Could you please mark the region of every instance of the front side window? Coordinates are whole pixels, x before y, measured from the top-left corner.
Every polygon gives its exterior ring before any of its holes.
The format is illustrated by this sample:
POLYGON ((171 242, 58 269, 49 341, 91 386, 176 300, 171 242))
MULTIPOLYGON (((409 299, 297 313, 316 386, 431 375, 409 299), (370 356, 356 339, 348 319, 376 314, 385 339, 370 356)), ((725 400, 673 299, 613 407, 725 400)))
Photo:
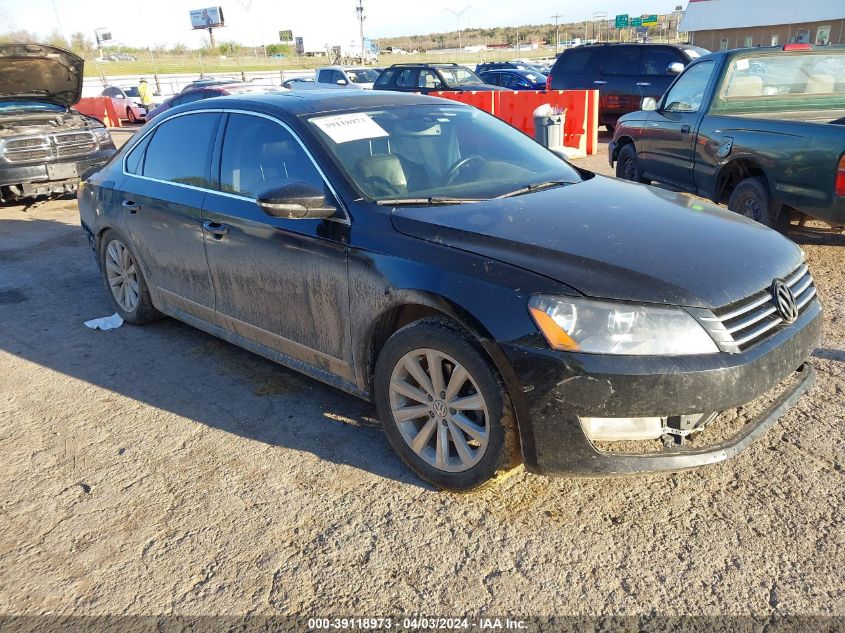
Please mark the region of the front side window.
POLYGON ((319 70, 317 81, 320 83, 331 83, 332 76, 332 71, 328 70, 319 70))
POLYGON ((225 192, 255 198, 262 193, 288 183, 303 182, 323 192, 324 181, 314 165, 292 134, 276 122, 261 117, 239 114, 230 114, 226 128, 220 163, 220 189, 225 192))
POLYGON ((379 75, 374 85, 380 87, 388 86, 392 78, 396 71, 393 69, 386 69, 379 75))
POLYGON ((440 67, 439 70, 447 86, 457 86, 471 84, 482 84, 483 82, 474 72, 462 67, 448 67, 444 68, 440 67))
POLYGON ((371 69, 358 69, 354 70, 347 70, 347 74, 352 82, 357 84, 364 83, 374 83, 380 74, 376 71, 371 69))
POLYGON ((429 69, 422 69, 419 74, 418 83, 418 87, 433 90, 440 88, 440 80, 436 73, 429 69))
POLYGON ((474 108, 432 105, 404 105, 337 115, 319 115, 309 119, 309 123, 343 173, 366 196, 374 200, 440 197, 453 198, 487 199, 531 185, 553 182, 573 183, 580 181, 579 173, 558 157, 503 121, 474 108))
POLYGON ((646 75, 667 75, 671 74, 668 69, 671 64, 678 62, 685 64, 685 61, 679 53, 672 49, 658 48, 650 48, 644 53, 641 74, 646 75))
POLYGON ((709 81, 714 69, 714 62, 709 61, 700 63, 689 68, 675 83, 664 98, 664 110, 670 112, 696 113, 701 106, 709 81))
POLYGON ((212 148, 220 115, 216 113, 199 113, 171 118, 158 126, 147 148, 143 162, 143 175, 155 179, 205 188, 209 188, 209 173, 212 148))

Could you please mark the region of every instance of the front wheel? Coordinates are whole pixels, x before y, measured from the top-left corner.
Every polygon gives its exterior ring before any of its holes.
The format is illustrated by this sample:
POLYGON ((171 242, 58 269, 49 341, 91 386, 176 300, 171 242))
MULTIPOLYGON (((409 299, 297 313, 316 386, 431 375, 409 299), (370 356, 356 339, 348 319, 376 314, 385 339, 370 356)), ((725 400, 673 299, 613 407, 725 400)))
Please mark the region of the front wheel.
POLYGON ((731 194, 728 203, 728 209, 756 221, 766 226, 780 230, 784 230, 789 220, 784 220, 786 214, 782 213, 771 200, 766 182, 763 177, 750 177, 741 181, 735 188, 731 194))
POLYGON ((135 114, 133 109, 131 107, 127 107, 126 114, 127 112, 127 118, 130 123, 137 123, 138 120, 135 114))
POLYGON ((616 164, 616 174, 617 178, 623 179, 635 182, 645 183, 649 182, 642 178, 640 170, 638 158, 635 146, 631 142, 623 145, 619 152, 616 164))
POLYGON ((481 348, 468 334, 450 322, 442 319, 424 319, 399 330, 386 343, 377 361, 375 376, 375 398, 382 425, 390 443, 405 463, 421 478, 441 488, 462 491, 479 487, 517 463, 516 442, 508 396, 495 371, 484 356, 481 348))

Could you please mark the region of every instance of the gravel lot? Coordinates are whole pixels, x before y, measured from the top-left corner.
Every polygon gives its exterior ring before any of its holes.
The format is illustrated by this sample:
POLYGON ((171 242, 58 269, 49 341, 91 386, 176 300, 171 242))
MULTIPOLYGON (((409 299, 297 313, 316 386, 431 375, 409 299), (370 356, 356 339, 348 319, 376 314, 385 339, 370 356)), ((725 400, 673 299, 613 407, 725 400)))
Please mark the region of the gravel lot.
MULTIPOLYGON (((170 319, 144 328, 125 326, 110 332, 89 331, 82 321, 112 313, 71 198, 27 208, 17 204, 0 207, 0 512, 0 612, 7 614, 235 614, 374 615, 424 613, 432 615, 751 614, 764 621, 775 615, 845 615, 845 440, 843 436, 845 371, 845 235, 815 228, 791 235, 804 246, 826 310, 825 338, 813 361, 818 371, 817 385, 763 439, 733 461, 687 473, 619 479, 549 479, 518 472, 494 489, 464 496, 436 492, 413 477, 395 457, 366 404, 170 319)), ((604 156, 581 163, 607 172, 604 156)))

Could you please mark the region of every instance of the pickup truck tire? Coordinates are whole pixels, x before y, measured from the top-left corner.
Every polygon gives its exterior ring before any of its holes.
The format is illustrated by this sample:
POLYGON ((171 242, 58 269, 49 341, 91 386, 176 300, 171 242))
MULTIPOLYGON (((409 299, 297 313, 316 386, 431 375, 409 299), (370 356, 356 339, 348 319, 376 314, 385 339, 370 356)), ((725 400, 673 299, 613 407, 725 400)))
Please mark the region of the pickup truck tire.
POLYGON ((623 179, 644 184, 648 184, 650 181, 641 177, 637 153, 635 147, 631 142, 623 145, 618 154, 616 165, 616 174, 617 178, 623 179))
POLYGON ((741 181, 733 190, 728 201, 728 209, 767 226, 779 230, 784 230, 788 222, 785 218, 785 214, 781 212, 771 200, 766 182, 763 177, 750 177, 741 181))
POLYGON ((455 323, 445 318, 427 318, 412 323, 395 332, 387 341, 377 359, 374 378, 374 394, 380 420, 389 441, 404 463, 422 479, 440 488, 461 492, 492 484, 520 462, 516 428, 506 388, 478 342, 455 323))

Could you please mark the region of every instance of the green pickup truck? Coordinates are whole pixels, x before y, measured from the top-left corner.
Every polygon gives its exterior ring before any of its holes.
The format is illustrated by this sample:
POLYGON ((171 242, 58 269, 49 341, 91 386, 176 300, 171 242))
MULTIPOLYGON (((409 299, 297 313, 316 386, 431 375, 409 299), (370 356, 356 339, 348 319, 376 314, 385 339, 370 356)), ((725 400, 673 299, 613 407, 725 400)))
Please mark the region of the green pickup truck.
POLYGON ((785 229, 792 217, 803 213, 837 227, 845 226, 845 47, 816 47, 806 44, 790 44, 780 47, 727 50, 705 55, 686 67, 659 101, 643 99, 642 110, 621 117, 609 147, 609 160, 618 177, 646 183, 656 181, 728 205, 729 209, 772 227, 785 229))

